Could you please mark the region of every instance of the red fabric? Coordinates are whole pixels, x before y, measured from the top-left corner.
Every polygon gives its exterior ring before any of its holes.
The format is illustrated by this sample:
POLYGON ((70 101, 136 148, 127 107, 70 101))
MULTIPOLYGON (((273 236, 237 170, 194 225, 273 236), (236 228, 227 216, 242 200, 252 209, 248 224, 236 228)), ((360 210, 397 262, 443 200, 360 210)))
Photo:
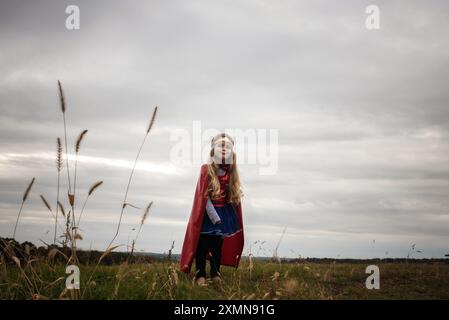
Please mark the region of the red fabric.
MULTIPOLYGON (((204 196, 207 189, 209 178, 207 172, 207 164, 203 164, 200 171, 200 175, 197 182, 192 208, 185 235, 180 260, 180 270, 186 273, 190 273, 191 268, 196 252, 206 206, 207 196, 204 196)), ((234 205, 234 207, 242 229, 233 235, 234 236, 224 238, 222 248, 221 265, 230 266, 237 268, 242 254, 244 243, 244 229, 243 224, 241 202, 237 205, 234 205)), ((207 256, 210 260, 210 250, 207 256)))
POLYGON ((212 202, 214 206, 220 206, 220 207, 224 206, 227 202, 227 196, 226 187, 228 186, 230 177, 227 171, 225 174, 221 176, 218 176, 218 178, 220 186, 220 196, 216 199, 211 199, 211 203, 212 202))

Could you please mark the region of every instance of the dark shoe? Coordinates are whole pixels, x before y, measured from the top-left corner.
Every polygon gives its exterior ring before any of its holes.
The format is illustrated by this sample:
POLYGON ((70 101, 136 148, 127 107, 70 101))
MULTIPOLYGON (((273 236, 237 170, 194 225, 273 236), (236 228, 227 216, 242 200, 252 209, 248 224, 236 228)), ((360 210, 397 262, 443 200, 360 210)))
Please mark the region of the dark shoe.
POLYGON ((217 275, 217 276, 212 277, 212 281, 217 284, 221 283, 222 281, 221 277, 217 275))

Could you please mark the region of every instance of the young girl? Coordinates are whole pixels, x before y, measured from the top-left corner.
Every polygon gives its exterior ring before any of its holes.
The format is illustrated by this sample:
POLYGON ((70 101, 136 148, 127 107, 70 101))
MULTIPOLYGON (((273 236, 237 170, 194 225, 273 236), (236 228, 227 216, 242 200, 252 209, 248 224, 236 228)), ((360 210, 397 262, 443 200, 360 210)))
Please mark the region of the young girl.
POLYGON ((244 243, 241 201, 242 195, 236 161, 236 155, 234 151, 234 140, 226 133, 217 134, 212 140, 210 155, 208 163, 202 165, 200 176, 198 180, 192 209, 184 240, 181 256, 181 268, 183 272, 189 273, 193 258, 195 258, 196 270, 195 279, 199 285, 205 285, 206 267, 206 258, 210 259, 210 274, 213 280, 220 281, 220 265, 238 267, 244 243))

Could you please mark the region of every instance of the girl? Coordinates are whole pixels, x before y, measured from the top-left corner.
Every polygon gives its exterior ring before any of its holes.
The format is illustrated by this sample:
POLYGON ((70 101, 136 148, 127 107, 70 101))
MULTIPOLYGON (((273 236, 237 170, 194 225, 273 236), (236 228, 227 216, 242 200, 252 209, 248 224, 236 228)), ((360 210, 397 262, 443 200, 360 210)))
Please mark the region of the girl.
POLYGON ((183 272, 189 273, 193 259, 195 258, 196 271, 195 278, 199 285, 205 285, 206 267, 206 259, 210 259, 210 275, 214 281, 220 281, 220 265, 238 267, 244 243, 242 211, 240 202, 242 195, 236 161, 236 155, 234 151, 234 141, 227 133, 221 133, 212 138, 210 156, 207 164, 201 165, 201 172, 198 180, 192 209, 184 240, 181 256, 181 268, 183 272))

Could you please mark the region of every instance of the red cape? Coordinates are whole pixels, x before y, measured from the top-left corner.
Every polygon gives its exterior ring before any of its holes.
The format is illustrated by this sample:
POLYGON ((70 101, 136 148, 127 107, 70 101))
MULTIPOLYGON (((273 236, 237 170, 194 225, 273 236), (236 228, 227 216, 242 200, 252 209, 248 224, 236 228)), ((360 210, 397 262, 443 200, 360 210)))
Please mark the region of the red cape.
MULTIPOLYGON (((186 273, 190 273, 191 266, 196 254, 196 250, 199 239, 206 207, 207 197, 204 195, 207 189, 209 178, 207 172, 207 164, 202 164, 200 174, 196 187, 195 194, 190 216, 185 235, 180 260, 180 270, 186 273)), ((237 268, 242 254, 244 243, 244 232, 242 215, 241 200, 238 205, 234 205, 235 210, 241 226, 241 230, 229 237, 224 238, 222 248, 221 265, 230 266, 237 268)), ((210 252, 209 250, 207 257, 210 260, 210 252)))

